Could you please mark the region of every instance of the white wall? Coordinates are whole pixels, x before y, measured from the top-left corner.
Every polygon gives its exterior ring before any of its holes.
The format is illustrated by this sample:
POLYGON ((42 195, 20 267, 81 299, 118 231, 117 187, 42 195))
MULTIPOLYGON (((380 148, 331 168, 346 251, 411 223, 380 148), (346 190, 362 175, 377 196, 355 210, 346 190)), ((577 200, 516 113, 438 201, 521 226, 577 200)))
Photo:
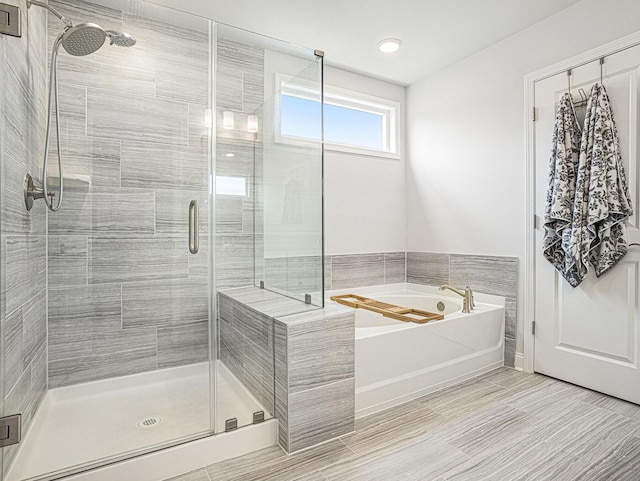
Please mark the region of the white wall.
MULTIPOLYGON (((399 160, 394 160, 378 157, 349 154, 325 150, 325 251, 326 255, 404 251, 406 246, 405 167, 405 156, 403 151, 399 160)), ((336 68, 325 67, 325 84, 401 102, 400 131, 404 133, 405 88, 336 68)), ((399 143, 403 147, 405 142, 403 137, 399 143)))
MULTIPOLYGON (((524 75, 528 73, 634 32, 640 28, 640 2, 636 0, 585 0, 448 68, 410 86, 407 92, 408 155, 407 160, 407 250, 512 256, 520 258, 520 300, 523 296, 525 244, 525 205, 524 75)), ((517 352, 522 352, 521 324, 518 328, 517 352)), ((522 320, 522 302, 520 302, 518 319, 522 320)))

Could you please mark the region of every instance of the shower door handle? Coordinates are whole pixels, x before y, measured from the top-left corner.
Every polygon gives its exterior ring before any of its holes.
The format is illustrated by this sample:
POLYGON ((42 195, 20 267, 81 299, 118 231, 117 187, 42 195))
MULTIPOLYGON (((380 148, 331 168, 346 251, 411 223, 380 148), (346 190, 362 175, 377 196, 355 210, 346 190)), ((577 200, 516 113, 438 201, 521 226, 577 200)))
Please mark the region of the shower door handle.
POLYGON ((199 250, 199 239, 198 216, 198 200, 191 200, 189 207, 189 214, 188 212, 189 220, 189 250, 191 254, 197 254, 199 250))

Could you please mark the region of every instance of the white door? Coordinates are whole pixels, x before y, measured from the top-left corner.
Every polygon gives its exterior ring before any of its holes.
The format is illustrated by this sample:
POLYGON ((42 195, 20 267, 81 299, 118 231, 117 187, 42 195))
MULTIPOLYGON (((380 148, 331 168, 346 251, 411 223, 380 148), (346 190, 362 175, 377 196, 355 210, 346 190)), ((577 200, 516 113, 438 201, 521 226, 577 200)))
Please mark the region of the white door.
MULTIPOLYGON (((542 255, 542 242, 549 159, 556 105, 560 97, 567 89, 567 74, 563 73, 536 83, 535 96, 537 119, 535 123, 536 199, 536 214, 539 224, 536 229, 535 276, 535 371, 640 404, 640 372, 639 365, 640 331, 639 327, 640 247, 630 247, 626 256, 604 276, 597 279, 592 269, 586 279, 576 288, 572 288, 542 255)), ((628 243, 640 242, 639 218, 640 207, 638 162, 640 46, 606 57, 604 68, 604 83, 609 95, 622 147, 625 167, 630 189, 634 214, 627 224, 628 243)), ((572 71, 572 92, 575 98, 580 98, 576 89, 581 88, 588 94, 592 84, 600 79, 600 67, 597 61, 572 71)))

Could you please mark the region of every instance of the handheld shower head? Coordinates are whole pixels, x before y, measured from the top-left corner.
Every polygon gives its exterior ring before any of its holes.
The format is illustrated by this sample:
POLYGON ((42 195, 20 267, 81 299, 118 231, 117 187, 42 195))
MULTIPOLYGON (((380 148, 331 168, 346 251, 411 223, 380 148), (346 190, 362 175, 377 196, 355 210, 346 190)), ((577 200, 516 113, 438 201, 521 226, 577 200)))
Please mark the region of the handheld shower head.
POLYGON ((96 24, 90 23, 82 23, 77 25, 67 28, 62 35, 61 43, 64 48, 70 55, 77 56, 83 56, 91 54, 101 48, 104 44, 107 34, 101 27, 96 24))
POLYGON ((82 23, 75 25, 54 8, 39 0, 26 0, 29 8, 33 5, 47 9, 66 25, 65 29, 57 36, 52 49, 49 76, 48 112, 42 174, 42 189, 35 189, 33 182, 25 184, 25 203, 27 210, 31 210, 34 199, 43 198, 47 208, 53 212, 58 211, 62 205, 64 186, 64 180, 61 150, 57 71, 57 61, 60 44, 71 56, 84 56, 92 54, 102 47, 108 36, 112 45, 128 47, 135 45, 136 41, 134 37, 128 34, 114 31, 106 31, 98 25, 93 23, 82 23), (51 133, 51 120, 54 104, 55 106, 58 168, 60 180, 57 201, 54 206, 53 193, 49 191, 47 183, 47 175, 50 133, 51 133))
POLYGON ((110 41, 110 45, 115 45, 121 47, 130 47, 136 45, 136 39, 131 35, 127 33, 114 31, 112 30, 107 30, 106 34, 110 41))

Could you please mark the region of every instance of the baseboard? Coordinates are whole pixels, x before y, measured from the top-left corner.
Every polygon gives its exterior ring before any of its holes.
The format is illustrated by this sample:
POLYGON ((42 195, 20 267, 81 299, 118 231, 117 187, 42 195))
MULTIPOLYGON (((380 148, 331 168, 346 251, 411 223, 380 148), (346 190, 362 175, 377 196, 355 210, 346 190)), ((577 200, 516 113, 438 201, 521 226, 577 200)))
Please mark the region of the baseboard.
POLYGON ((524 357, 523 353, 516 352, 515 355, 515 359, 514 368, 519 371, 524 371, 524 357))

